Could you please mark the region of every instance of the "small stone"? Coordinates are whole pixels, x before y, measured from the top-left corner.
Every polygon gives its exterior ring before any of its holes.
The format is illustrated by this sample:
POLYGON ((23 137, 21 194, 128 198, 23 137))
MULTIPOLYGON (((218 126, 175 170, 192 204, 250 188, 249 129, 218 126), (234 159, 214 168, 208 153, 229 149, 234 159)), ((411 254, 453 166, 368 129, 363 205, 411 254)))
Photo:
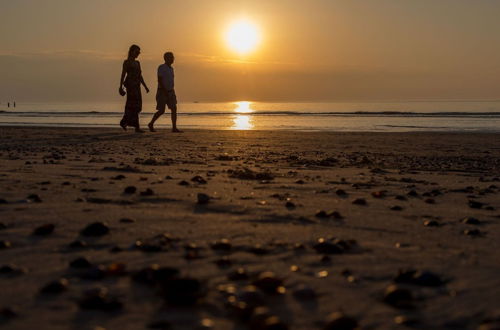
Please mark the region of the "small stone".
POLYGON ((12 264, 6 264, 8 265, 4 265, 0 266, 0 274, 9 276, 10 277, 22 275, 28 272, 27 271, 25 268, 18 267, 12 264))
POLYGON ((185 186, 189 186, 189 182, 188 182, 184 180, 183 180, 179 182, 178 185, 185 186))
POLYGON ((425 220, 423 224, 424 226, 429 227, 439 227, 440 225, 437 221, 433 220, 425 220))
POLYGON ((249 279, 249 276, 244 268, 240 267, 233 271, 228 274, 228 279, 232 281, 236 281, 247 280, 249 279))
POLYGON ((221 258, 214 261, 215 264, 220 268, 227 268, 231 267, 233 263, 228 257, 225 256, 221 258))
POLYGON ((470 225, 480 225, 481 223, 481 221, 476 218, 472 217, 467 217, 462 220, 462 223, 470 225))
POLYGON ((72 268, 77 268, 79 269, 84 268, 88 268, 92 266, 92 263, 89 262, 87 258, 83 257, 79 257, 70 262, 69 266, 72 268))
POLYGON ((128 186, 124 189, 123 193, 126 194, 133 194, 136 192, 137 188, 134 186, 128 186))
POLYGON ((92 289, 85 292, 83 297, 79 300, 78 304, 81 309, 95 310, 99 310, 106 311, 110 312, 119 310, 123 308, 123 304, 115 298, 109 297, 107 289, 103 288, 99 288, 95 289, 92 289))
POLYGON ((296 206, 293 202, 289 201, 288 200, 285 204, 285 207, 288 209, 292 209, 296 208, 296 206))
POLYGON ((395 285, 390 285, 386 290, 383 298, 384 302, 394 307, 399 308, 408 308, 412 306, 413 299, 413 295, 411 291, 405 288, 395 285))
POLYGON ((353 199, 352 204, 359 205, 367 205, 367 203, 365 199, 361 198, 358 198, 354 200, 353 199))
POLYGON ((157 264, 153 264, 138 271, 132 274, 132 279, 136 282, 142 283, 148 285, 153 286, 159 283, 164 280, 178 276, 180 272, 179 269, 171 267, 161 267, 157 264))
POLYGON ((397 195, 396 194, 395 199, 402 201, 407 201, 407 198, 405 196, 401 195, 397 195))
POLYGON ((321 218, 328 218, 329 216, 327 212, 323 210, 319 211, 315 214, 316 217, 321 218))
POLYGON ((478 209, 482 208, 485 204, 477 201, 471 200, 469 200, 468 204, 470 208, 478 209))
POLYGON ((154 329, 167 330, 173 329, 172 324, 169 322, 165 320, 158 320, 160 321, 156 321, 149 323, 147 327, 150 329, 154 329))
POLYGON ((229 240, 227 239, 221 239, 221 240, 214 242, 211 246, 212 249, 216 251, 223 251, 227 252, 231 250, 232 246, 229 240))
POLYGON ((197 203, 201 205, 206 204, 208 204, 210 200, 210 196, 209 196, 206 194, 202 193, 198 193, 197 196, 197 203))
POLYGON ((347 196, 346 190, 345 192, 343 189, 337 189, 335 193, 339 196, 347 196))
POLYGON ((400 206, 396 205, 389 208, 393 211, 401 211, 404 209, 400 206))
POLYGON ((163 292, 163 296, 167 303, 180 306, 191 305, 195 304, 205 294, 202 283, 198 279, 187 277, 180 277, 178 278, 172 278, 165 280, 161 282, 161 287, 163 292))
POLYGON ((259 274, 258 279, 252 282, 253 284, 264 292, 268 294, 273 294, 284 293, 283 279, 277 277, 273 272, 266 271, 259 274))
POLYGON ((358 328, 358 324, 357 320, 353 318, 348 316, 341 312, 336 312, 331 314, 330 314, 327 319, 325 327, 322 329, 327 330, 354 330, 358 328))
POLYGON ((340 254, 345 252, 343 247, 340 245, 335 243, 329 242, 322 238, 320 238, 316 244, 313 247, 317 253, 324 254, 340 254))
POLYGON ((46 224, 36 228, 33 232, 33 235, 40 236, 46 236, 52 234, 55 228, 55 225, 53 224, 46 224))
POLYGON ((435 200, 432 198, 428 198, 424 200, 425 203, 430 204, 435 204, 435 200))
POLYGON ((1 240, 0 243, 0 249, 6 249, 12 247, 12 245, 10 241, 5 240, 1 240))
POLYGON ((30 194, 26 199, 30 201, 38 203, 42 202, 42 200, 39 195, 35 194, 30 194))
POLYGON ((72 242, 68 245, 69 248, 74 249, 84 248, 87 247, 88 244, 85 241, 81 240, 76 240, 72 242))
POLYGON ((199 184, 206 184, 207 182, 204 178, 198 175, 196 176, 192 178, 191 177, 191 181, 199 184))
POLYGON ((394 282, 399 283, 403 283, 421 286, 436 287, 446 284, 446 282, 438 275, 432 272, 428 271, 419 271, 412 269, 407 270, 400 270, 398 274, 394 279, 394 282))
POLYGON ((463 231, 463 234, 467 236, 477 237, 482 235, 482 232, 480 230, 476 229, 467 229, 463 231))
POLYGON ((64 278, 62 278, 58 280, 53 282, 48 283, 48 284, 41 288, 40 292, 43 294, 58 294, 63 292, 66 291, 69 284, 68 280, 64 278))
POLYGON ((101 236, 105 235, 109 233, 109 228, 105 223, 101 222, 95 222, 90 224, 82 230, 80 231, 81 235, 86 236, 101 236))
POLYGON ((150 196, 154 195, 154 191, 152 189, 148 188, 147 189, 141 192, 140 193, 141 196, 150 196))
POLYGON ((135 219, 129 218, 121 218, 119 221, 122 223, 135 223, 136 221, 135 219))
POLYGON ((300 285, 297 289, 295 289, 292 293, 295 298, 299 300, 314 300, 317 298, 317 294, 315 290, 310 287, 304 285, 300 285))
POLYGON ((399 315, 394 318, 394 322, 399 325, 410 326, 415 325, 417 322, 417 320, 404 315, 399 315))
POLYGON ((385 191, 374 191, 376 192, 372 192, 371 195, 375 198, 384 198, 385 196, 385 191))
POLYGON ((406 194, 409 196, 413 197, 417 197, 420 195, 414 190, 412 190, 406 194))

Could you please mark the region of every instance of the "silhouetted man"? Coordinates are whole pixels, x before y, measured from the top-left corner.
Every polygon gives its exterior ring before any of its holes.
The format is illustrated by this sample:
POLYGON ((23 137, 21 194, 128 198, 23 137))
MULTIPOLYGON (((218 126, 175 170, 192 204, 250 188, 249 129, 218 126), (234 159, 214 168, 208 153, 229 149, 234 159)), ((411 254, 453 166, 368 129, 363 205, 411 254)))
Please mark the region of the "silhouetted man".
POLYGON ((167 106, 171 110, 172 132, 182 132, 176 127, 177 117, 177 101, 174 86, 174 70, 172 66, 174 60, 174 56, 172 52, 166 52, 164 55, 164 61, 166 62, 158 67, 158 87, 156 97, 157 106, 156 107, 157 112, 154 114, 152 119, 148 126, 151 132, 155 132, 154 124, 159 117, 164 113, 167 106))

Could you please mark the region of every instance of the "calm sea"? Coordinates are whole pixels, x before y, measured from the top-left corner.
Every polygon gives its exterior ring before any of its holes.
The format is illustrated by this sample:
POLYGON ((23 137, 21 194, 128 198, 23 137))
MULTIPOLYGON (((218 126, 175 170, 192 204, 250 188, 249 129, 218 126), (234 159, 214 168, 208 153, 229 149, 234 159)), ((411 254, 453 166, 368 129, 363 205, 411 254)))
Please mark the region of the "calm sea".
MULTIPOLYGON (((286 130, 351 131, 447 131, 500 132, 500 100, 495 101, 430 101, 398 102, 292 103, 233 102, 225 103, 179 103, 178 127, 189 129, 286 130)), ((9 108, 3 101, 0 105, 0 125, 88 127, 114 127, 119 128, 118 124, 123 113, 123 103, 27 103, 17 102, 15 109, 12 104, 9 108)), ((149 121, 154 110, 154 104, 145 103, 141 115, 141 123, 145 126, 149 121)), ((170 116, 167 112, 157 123, 158 128, 170 126, 170 116)))

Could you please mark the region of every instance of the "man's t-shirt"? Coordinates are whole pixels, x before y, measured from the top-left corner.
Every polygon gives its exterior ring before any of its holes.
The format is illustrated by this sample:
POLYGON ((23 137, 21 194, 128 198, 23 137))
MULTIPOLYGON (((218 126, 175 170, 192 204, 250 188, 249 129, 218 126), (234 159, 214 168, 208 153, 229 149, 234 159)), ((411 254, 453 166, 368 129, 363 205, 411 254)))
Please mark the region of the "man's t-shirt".
MULTIPOLYGON (((162 81, 165 88, 169 91, 174 89, 174 69, 166 64, 163 64, 158 67, 158 76, 161 77, 161 81, 162 81)), ((158 86, 159 90, 162 86, 158 86)))

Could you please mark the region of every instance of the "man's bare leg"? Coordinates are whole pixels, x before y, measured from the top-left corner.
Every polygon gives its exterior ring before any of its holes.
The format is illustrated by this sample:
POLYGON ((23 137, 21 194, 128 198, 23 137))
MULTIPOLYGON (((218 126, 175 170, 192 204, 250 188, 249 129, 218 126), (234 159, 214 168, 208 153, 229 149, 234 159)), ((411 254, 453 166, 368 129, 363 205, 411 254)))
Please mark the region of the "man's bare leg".
POLYGON ((177 106, 174 106, 171 110, 172 129, 172 132, 176 132, 180 133, 183 131, 178 130, 176 125, 177 119, 177 106))
POLYGON ((161 115, 163 115, 165 111, 159 110, 153 115, 153 117, 151 121, 148 125, 149 129, 151 132, 155 132, 154 125, 154 124, 158 119, 161 115))

